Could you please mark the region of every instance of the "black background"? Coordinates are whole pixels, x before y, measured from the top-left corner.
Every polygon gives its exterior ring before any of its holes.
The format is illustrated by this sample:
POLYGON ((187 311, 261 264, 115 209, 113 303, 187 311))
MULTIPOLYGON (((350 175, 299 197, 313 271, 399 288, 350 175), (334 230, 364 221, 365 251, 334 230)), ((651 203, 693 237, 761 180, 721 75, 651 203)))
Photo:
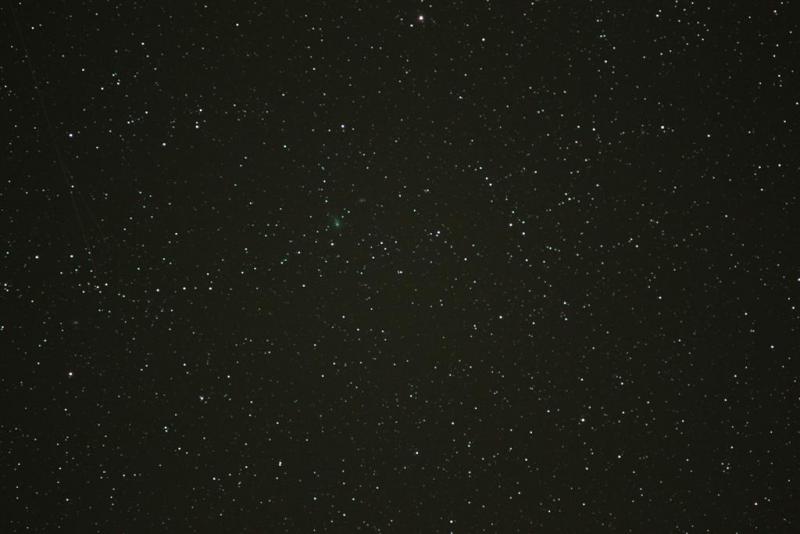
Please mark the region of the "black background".
POLYGON ((2 180, 2 416, 0 446, 3 532, 791 532, 797 530, 799 293, 797 26, 786 1, 735 3, 612 1, 456 2, 14 2, 3 3, 2 109, 6 110, 2 180))

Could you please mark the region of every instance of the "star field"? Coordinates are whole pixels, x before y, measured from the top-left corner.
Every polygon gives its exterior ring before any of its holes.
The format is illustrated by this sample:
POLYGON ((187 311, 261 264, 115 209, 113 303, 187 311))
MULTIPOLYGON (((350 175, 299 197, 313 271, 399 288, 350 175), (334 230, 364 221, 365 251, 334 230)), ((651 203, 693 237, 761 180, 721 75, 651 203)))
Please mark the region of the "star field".
POLYGON ((0 204, 5 238, 2 250, 0 480, 2 532, 483 532, 797 532, 797 511, 800 315, 797 22, 787 1, 719 5, 694 2, 363 2, 40 2, 12 0, 1 7, 5 50, 0 98, 7 113, 0 204))

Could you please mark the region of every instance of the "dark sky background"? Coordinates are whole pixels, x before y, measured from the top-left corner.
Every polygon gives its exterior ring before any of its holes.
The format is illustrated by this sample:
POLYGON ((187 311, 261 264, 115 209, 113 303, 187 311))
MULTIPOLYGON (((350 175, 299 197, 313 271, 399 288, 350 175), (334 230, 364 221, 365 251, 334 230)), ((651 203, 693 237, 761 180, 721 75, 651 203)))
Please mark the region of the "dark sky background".
POLYGON ((0 486, 3 532, 454 532, 742 532, 798 532, 798 447, 800 327, 798 25, 787 1, 713 3, 684 1, 382 2, 363 1, 57 2, 11 0, 2 4, 4 150, 1 176, 2 260, 0 486))

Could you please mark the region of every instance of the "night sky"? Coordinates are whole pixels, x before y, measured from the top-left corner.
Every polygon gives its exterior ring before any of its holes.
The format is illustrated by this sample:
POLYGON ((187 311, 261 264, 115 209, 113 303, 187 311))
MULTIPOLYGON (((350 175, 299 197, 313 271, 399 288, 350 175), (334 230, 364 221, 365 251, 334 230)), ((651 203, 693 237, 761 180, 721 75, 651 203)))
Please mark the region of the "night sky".
POLYGON ((5 112, 0 196, 3 231, 0 330, 0 532, 575 533, 798 532, 800 445, 800 173, 798 25, 789 1, 733 2, 567 0, 426 2, 324 1, 143 2, 11 0, 2 4, 1 109, 5 112))

